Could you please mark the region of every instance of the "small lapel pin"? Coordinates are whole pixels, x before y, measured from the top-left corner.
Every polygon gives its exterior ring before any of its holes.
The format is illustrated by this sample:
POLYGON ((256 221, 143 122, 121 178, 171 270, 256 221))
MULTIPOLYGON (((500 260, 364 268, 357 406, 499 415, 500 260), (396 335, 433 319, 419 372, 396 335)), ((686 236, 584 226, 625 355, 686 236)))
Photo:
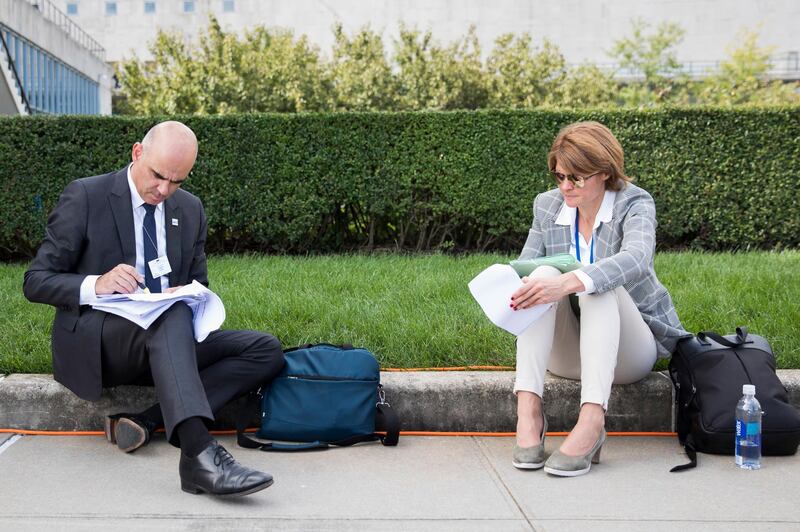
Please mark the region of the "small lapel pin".
POLYGON ((172 226, 178 226, 179 224, 179 222, 177 218, 172 218, 171 220, 172 226))

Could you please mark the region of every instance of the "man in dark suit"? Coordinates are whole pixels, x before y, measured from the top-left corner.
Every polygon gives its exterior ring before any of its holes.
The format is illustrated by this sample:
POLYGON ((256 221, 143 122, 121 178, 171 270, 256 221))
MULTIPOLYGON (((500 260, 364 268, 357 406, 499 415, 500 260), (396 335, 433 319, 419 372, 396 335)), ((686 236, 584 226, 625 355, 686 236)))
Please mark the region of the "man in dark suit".
POLYGON ((153 127, 141 142, 133 144, 131 165, 117 172, 75 180, 66 187, 48 221, 45 237, 24 278, 24 292, 29 301, 53 305, 57 308, 52 329, 52 345, 54 377, 85 400, 99 400, 102 387, 136 383, 154 385, 160 402, 141 413, 108 416, 105 435, 127 453, 147 444, 156 428, 165 427, 168 441, 181 448, 179 470, 182 490, 194 493, 204 492, 216 495, 243 495, 267 488, 273 481, 270 475, 239 465, 208 432, 207 425, 225 404, 275 377, 284 364, 280 343, 271 335, 253 331, 214 330, 203 342, 195 342, 190 308, 177 302, 146 330, 116 315, 92 309, 88 304, 95 295, 136 292, 143 282, 151 292, 170 291, 195 280, 208 285, 205 245, 207 224, 201 200, 180 188, 198 156, 195 134, 180 122, 164 122, 153 127))

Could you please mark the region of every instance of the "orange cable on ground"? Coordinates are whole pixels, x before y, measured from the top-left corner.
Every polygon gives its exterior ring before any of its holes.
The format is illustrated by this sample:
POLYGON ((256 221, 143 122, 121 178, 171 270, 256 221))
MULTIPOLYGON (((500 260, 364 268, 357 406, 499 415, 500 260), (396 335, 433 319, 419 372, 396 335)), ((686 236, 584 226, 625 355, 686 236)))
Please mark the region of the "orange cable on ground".
MULTIPOLYGON (((411 431, 400 431, 401 436, 436 436, 459 437, 471 436, 482 437, 511 437, 515 436, 515 432, 455 432, 411 431)), ((607 436, 636 436, 640 437, 659 436, 671 437, 677 436, 677 432, 607 432, 607 436)), ((545 434, 548 436, 567 436, 570 432, 556 432, 550 431, 545 434)), ((380 435, 385 433, 378 432, 380 435)))
POLYGON ((41 431, 22 429, 0 429, 0 433, 7 433, 27 435, 36 435, 59 436, 104 436, 104 431, 41 431))
MULTIPOLYGON (((103 436, 105 435, 104 431, 55 431, 39 430, 17 429, 0 429, 0 433, 7 433, 27 435, 61 436, 103 436)), ((216 435, 235 435, 237 430, 213 430, 209 433, 216 435)), ((245 429, 245 432, 255 432, 259 429, 255 428, 245 429)), ((156 432, 163 433, 165 429, 157 429, 156 432)))
POLYGON ((384 368, 380 371, 393 372, 408 372, 431 371, 512 371, 516 368, 509 366, 486 366, 474 365, 472 366, 446 367, 434 367, 412 368, 384 368))
MULTIPOLYGON (((511 437, 516 434, 512 432, 452 432, 444 431, 440 432, 428 431, 401 431, 400 436, 425 436, 448 437, 468 437, 472 436, 481 437, 511 437)), ((0 433, 7 433, 27 435, 60 436, 104 436, 104 431, 47 431, 20 429, 0 429, 0 433)), ((651 436, 677 436, 677 432, 608 432, 607 436, 636 436, 640 437, 651 436)), ((236 435, 236 430, 213 430, 210 434, 219 435, 236 435)), ((567 436, 569 432, 547 432, 547 436, 567 436)), ((252 433, 259 429, 253 428, 248 428, 245 432, 252 433)), ((158 431, 163 433, 163 428, 158 431)))

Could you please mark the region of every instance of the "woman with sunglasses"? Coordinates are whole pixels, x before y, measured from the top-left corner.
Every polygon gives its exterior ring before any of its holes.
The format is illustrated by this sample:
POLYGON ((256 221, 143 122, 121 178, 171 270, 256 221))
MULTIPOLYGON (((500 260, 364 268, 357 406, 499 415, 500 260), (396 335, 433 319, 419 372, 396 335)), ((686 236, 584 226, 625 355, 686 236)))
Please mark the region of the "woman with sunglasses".
POLYGON ((553 306, 518 338, 516 360, 517 430, 512 464, 521 469, 540 469, 558 476, 577 476, 589 472, 592 463, 597 463, 606 436, 604 425, 612 383, 632 383, 647 377, 658 357, 668 357, 679 339, 688 335, 681 325, 668 292, 656 277, 653 265, 655 246, 655 207, 652 197, 625 175, 623 149, 609 129, 598 122, 580 122, 564 127, 554 140, 547 161, 558 188, 538 195, 533 202, 533 223, 519 259, 529 259, 563 253, 573 254, 581 268, 565 274, 550 266, 541 266, 523 279, 524 285, 512 295, 511 307, 518 310, 553 302, 553 306), (579 420, 558 450, 546 459, 544 442, 547 426, 542 400, 546 369, 552 374, 582 381, 579 420))

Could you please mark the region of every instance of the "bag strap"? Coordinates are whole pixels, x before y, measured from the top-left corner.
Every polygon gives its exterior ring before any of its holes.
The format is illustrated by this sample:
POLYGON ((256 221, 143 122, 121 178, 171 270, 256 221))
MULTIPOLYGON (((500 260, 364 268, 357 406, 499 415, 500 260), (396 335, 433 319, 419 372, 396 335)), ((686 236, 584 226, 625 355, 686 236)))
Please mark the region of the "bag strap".
POLYGON ((386 436, 379 436, 381 443, 385 446, 395 446, 399 443, 400 422, 396 412, 392 409, 388 403, 381 402, 376 405, 377 410, 376 417, 376 426, 385 428, 386 436))
POLYGON ((684 399, 681 388, 681 384, 678 375, 678 370, 675 366, 674 357, 668 367, 671 380, 675 389, 675 398, 673 407, 676 413, 676 430, 680 444, 684 444, 691 428, 691 423, 686 417, 684 409, 687 405, 682 404, 682 399, 684 399))
POLYGON ((693 436, 691 433, 691 421, 686 417, 684 409, 687 405, 681 404, 682 397, 680 381, 678 377, 679 372, 674 359, 670 361, 668 369, 670 377, 675 388, 675 403, 673 406, 676 412, 676 428, 680 445, 684 446, 685 451, 690 461, 689 463, 676 466, 669 470, 671 472, 677 472, 697 467, 697 455, 693 436))
POLYGON ((709 338, 721 345, 731 348, 735 348, 749 342, 747 340, 747 336, 748 332, 746 327, 736 327, 736 339, 732 341, 713 331, 702 331, 697 333, 698 340, 705 345, 709 345, 707 338, 709 338))
POLYGON ((252 438, 244 433, 253 411, 258 411, 259 405, 259 393, 255 391, 248 393, 246 400, 237 413, 236 420, 237 443, 240 447, 252 449, 260 448, 264 444, 252 438))
POLYGON ((670 472, 678 472, 694 468, 696 468, 697 464, 697 453, 695 448, 693 435, 689 433, 686 438, 684 445, 684 449, 690 461, 689 463, 676 466, 671 469, 670 468, 670 472))
POLYGON ((256 448, 266 452, 293 452, 329 449, 329 444, 326 442, 319 441, 300 443, 268 442, 263 443, 251 439, 249 440, 258 445, 250 448, 256 448))

